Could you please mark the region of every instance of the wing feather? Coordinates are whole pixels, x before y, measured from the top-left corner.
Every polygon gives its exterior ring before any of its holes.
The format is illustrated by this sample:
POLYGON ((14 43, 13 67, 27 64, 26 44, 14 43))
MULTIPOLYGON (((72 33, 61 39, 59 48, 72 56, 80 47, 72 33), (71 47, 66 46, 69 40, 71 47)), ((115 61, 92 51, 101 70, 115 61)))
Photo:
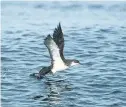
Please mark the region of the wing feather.
POLYGON ((58 28, 55 28, 53 35, 53 39, 59 48, 60 50, 60 55, 63 61, 65 59, 63 54, 64 44, 64 38, 62 30, 60 23, 59 24, 57 27, 58 28))
POLYGON ((44 43, 48 49, 50 54, 52 64, 54 64, 54 62, 56 62, 60 60, 61 62, 62 60, 60 56, 59 48, 58 47, 51 36, 49 35, 45 38, 44 43))

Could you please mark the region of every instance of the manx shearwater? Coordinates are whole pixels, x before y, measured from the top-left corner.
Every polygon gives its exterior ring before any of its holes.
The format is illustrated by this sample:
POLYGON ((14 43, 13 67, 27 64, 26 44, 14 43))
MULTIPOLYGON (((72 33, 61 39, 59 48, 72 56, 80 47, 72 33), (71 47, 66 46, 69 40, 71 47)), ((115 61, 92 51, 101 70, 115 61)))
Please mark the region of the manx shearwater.
POLYGON ((48 50, 50 55, 51 61, 51 65, 47 67, 43 67, 39 72, 40 73, 34 73, 30 75, 33 76, 34 76, 38 78, 39 79, 43 78, 46 74, 51 72, 54 73, 58 71, 61 71, 66 69, 72 66, 80 64, 78 60, 72 59, 65 59, 64 54, 63 56, 64 44, 64 37, 60 23, 59 24, 57 27, 58 28, 55 28, 53 35, 53 36, 52 38, 50 34, 45 38, 44 43, 48 50))

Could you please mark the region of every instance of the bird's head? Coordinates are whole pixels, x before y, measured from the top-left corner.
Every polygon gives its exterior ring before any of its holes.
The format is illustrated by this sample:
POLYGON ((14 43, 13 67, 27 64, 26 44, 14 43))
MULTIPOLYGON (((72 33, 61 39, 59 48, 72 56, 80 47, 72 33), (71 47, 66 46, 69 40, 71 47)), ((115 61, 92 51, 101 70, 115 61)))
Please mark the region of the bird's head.
POLYGON ((72 60, 71 65, 71 66, 78 65, 81 63, 77 60, 72 60))

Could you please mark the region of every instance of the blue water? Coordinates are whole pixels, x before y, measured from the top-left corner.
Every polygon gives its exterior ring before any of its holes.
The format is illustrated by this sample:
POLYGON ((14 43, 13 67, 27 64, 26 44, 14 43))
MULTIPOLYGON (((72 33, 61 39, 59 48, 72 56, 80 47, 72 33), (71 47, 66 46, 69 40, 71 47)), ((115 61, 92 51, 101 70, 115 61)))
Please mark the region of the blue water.
POLYGON ((1 76, 2 84, 2 107, 126 107, 126 2, 2 2, 2 35, 1 39, 2 45, 1 44, 2 78, 1 76), (52 34, 54 29, 58 24, 60 22, 64 33, 65 43, 65 50, 64 48, 65 57, 71 59, 78 59, 83 65, 76 66, 60 72, 56 72, 55 75, 47 75, 44 79, 40 80, 34 78, 28 77, 32 73, 37 72, 44 66, 48 66, 50 63, 50 59, 48 51, 43 42, 45 37, 49 34, 52 34))

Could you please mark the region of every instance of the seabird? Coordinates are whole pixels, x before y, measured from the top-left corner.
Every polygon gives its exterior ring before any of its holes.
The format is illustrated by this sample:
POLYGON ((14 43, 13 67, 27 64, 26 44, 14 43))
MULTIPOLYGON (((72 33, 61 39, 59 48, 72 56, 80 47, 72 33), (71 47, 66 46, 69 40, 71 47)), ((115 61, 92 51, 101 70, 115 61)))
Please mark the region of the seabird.
POLYGON ((78 60, 72 59, 65 59, 64 54, 63 56, 64 44, 64 37, 60 23, 59 24, 57 27, 58 28, 55 28, 53 35, 53 36, 52 38, 50 34, 44 39, 44 43, 48 50, 50 55, 51 61, 51 65, 47 67, 43 67, 39 72, 40 73, 34 73, 30 75, 33 76, 34 76, 38 78, 39 79, 43 78, 46 74, 50 73, 50 72, 54 74, 55 72, 64 70, 72 66, 80 64, 78 60))

